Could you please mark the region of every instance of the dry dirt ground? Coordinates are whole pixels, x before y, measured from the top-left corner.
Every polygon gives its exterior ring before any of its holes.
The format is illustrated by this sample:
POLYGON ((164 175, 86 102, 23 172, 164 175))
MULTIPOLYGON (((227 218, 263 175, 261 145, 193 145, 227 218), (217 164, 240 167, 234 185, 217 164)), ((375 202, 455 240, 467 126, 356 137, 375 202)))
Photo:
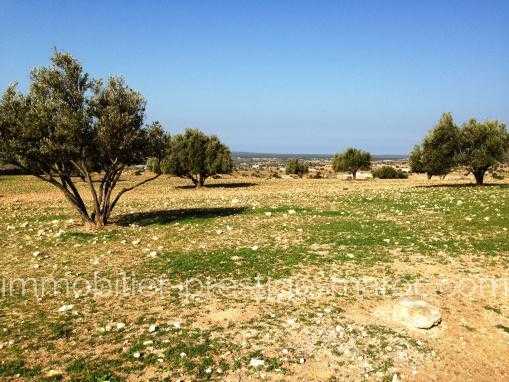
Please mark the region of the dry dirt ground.
MULTIPOLYGON (((181 380, 274 381, 396 380, 509 380, 509 181, 486 179, 491 184, 480 188, 466 185, 473 180, 454 174, 442 181, 413 176, 407 180, 272 179, 228 178, 210 180, 209 186, 198 190, 187 188, 184 180, 163 177, 126 195, 118 205, 112 224, 99 232, 83 228, 59 192, 31 177, 0 177, 0 268, 2 277, 0 307, 0 379, 5 380, 139 381, 181 380), (441 309, 442 323, 428 330, 409 328, 383 314, 400 296, 418 296, 441 309)), ((128 184, 141 177, 129 176, 121 183, 128 184)))

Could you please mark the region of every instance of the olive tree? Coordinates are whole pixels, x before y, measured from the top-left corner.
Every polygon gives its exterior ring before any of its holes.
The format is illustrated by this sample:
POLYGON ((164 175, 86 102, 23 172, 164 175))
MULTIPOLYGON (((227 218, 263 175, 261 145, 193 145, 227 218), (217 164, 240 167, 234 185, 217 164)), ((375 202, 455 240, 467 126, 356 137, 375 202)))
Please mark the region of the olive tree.
POLYGON ((148 156, 161 157, 165 146, 166 135, 159 124, 144 127, 145 101, 140 93, 128 87, 123 79, 114 76, 104 82, 90 78, 77 60, 67 53, 55 52, 51 59, 51 66, 34 69, 31 74, 31 81, 27 94, 22 94, 15 84, 8 87, 0 101, 0 160, 18 167, 59 189, 79 214, 84 222, 99 227, 106 225, 114 207, 125 193, 156 178, 159 173, 113 193, 125 168, 134 164, 143 163, 148 156), (90 193, 91 204, 87 203, 84 197, 84 189, 90 193))
POLYGON ((433 176, 446 176, 456 165, 456 156, 459 146, 459 129, 455 124, 451 113, 444 113, 434 128, 428 132, 422 143, 414 148, 409 158, 410 166, 412 172, 421 173, 426 173, 429 179, 433 176))
POLYGON ((164 173, 190 179, 197 188, 203 186, 206 179, 212 175, 231 173, 233 166, 231 155, 229 148, 220 142, 217 136, 209 136, 196 129, 187 129, 183 134, 179 134, 172 137, 168 146, 167 155, 161 163, 160 169, 164 173))
POLYGON ((309 172, 309 168, 307 164, 303 162, 298 159, 292 159, 287 162, 286 167, 286 174, 290 174, 297 175, 300 177, 302 177, 309 172))
POLYGON ((509 148, 509 135, 506 129, 506 125, 496 120, 482 122, 472 119, 463 125, 460 131, 460 148, 457 157, 458 163, 466 167, 467 170, 474 175, 477 184, 483 184, 485 173, 490 170, 493 170, 496 165, 502 162, 506 159, 509 148))
POLYGON ((349 148, 342 153, 338 154, 337 153, 333 159, 333 168, 335 172, 347 172, 351 173, 354 179, 356 179, 356 175, 359 170, 369 170, 371 167, 371 154, 368 152, 354 148, 349 148))

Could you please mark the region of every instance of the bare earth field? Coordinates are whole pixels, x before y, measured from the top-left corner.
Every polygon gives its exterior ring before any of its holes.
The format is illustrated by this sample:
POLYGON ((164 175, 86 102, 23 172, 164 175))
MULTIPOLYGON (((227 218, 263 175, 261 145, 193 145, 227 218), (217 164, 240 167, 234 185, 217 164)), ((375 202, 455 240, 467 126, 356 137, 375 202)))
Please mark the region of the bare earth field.
MULTIPOLYGON (((31 177, 0 177, 0 266, 2 277, 0 308, 0 380, 146 381, 174 380, 278 381, 400 380, 509 380, 509 181, 486 179, 491 184, 483 187, 466 186, 473 180, 453 175, 443 180, 427 181, 423 176, 402 180, 272 179, 230 178, 212 180, 201 190, 188 189, 184 180, 163 177, 124 196, 114 213, 112 224, 100 232, 84 228, 57 190, 31 177), (430 329, 411 329, 386 313, 400 296, 418 296, 441 309, 442 323, 430 329)), ((131 176, 121 182, 126 185, 140 178, 131 176)))

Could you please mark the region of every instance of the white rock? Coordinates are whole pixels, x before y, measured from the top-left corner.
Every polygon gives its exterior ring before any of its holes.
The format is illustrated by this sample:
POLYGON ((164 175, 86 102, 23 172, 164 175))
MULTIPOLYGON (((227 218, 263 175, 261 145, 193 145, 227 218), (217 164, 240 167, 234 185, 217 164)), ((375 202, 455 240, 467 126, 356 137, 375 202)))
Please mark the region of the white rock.
POLYGON ((141 357, 141 353, 139 352, 135 352, 134 354, 133 352, 133 357, 138 359, 139 358, 141 357))
POLYGON ((256 368, 260 367, 264 365, 264 360, 262 360, 258 358, 251 358, 249 365, 252 367, 256 368))
POLYGON ((423 329, 428 329, 440 323, 441 319, 441 314, 439 309, 423 300, 417 298, 403 297, 394 305, 392 314, 393 319, 411 327, 423 329))
POLYGON ((72 304, 66 304, 68 305, 63 305, 57 310, 61 313, 66 312, 73 309, 74 307, 74 305, 72 304))
POLYGON ((155 332, 158 328, 157 324, 151 324, 149 327, 148 331, 151 333, 155 332))
POLYGON ((117 330, 121 330, 125 328, 126 324, 125 326, 125 323, 121 322, 117 322, 119 323, 116 323, 116 328, 117 330))
POLYGON ((45 373, 45 377, 49 379, 54 378, 61 377, 63 374, 63 372, 59 370, 54 369, 50 369, 45 373))

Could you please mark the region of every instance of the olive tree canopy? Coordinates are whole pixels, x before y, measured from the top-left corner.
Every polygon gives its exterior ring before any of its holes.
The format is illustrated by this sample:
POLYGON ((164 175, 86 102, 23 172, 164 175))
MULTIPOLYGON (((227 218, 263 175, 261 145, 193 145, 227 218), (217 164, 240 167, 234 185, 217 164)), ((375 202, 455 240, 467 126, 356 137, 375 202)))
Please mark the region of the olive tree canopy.
POLYGON ((409 158, 410 166, 412 172, 421 173, 427 173, 428 177, 437 176, 446 176, 456 165, 456 155, 459 145, 459 129, 455 124, 451 113, 444 113, 434 128, 428 132, 422 143, 414 148, 409 158))
POLYGON ((123 78, 110 77, 105 83, 90 78, 77 60, 67 53, 55 52, 51 59, 51 66, 34 69, 31 74, 31 82, 27 94, 22 94, 15 84, 9 86, 0 99, 0 161, 14 165, 53 185, 62 191, 67 199, 79 213, 84 222, 100 226, 107 224, 111 212, 123 194, 155 178, 159 174, 118 191, 114 196, 113 191, 126 167, 135 164, 143 163, 147 157, 162 157, 167 138, 159 123, 144 127, 145 101, 140 93, 128 87, 123 78), (90 207, 85 201, 80 181, 85 183, 91 195, 92 203, 90 207))
POLYGON ((179 134, 172 137, 168 146, 167 155, 161 163, 160 169, 164 173, 190 179, 196 187, 203 186, 205 181, 211 175, 232 173, 233 165, 231 155, 229 148, 220 142, 216 136, 208 136, 202 132, 196 129, 187 129, 183 134, 179 134))
POLYGON ((505 124, 495 120, 480 122, 472 118, 462 126, 460 133, 460 148, 457 157, 458 163, 466 167, 467 170, 474 175, 477 184, 483 184, 485 173, 490 170, 493 170, 496 165, 504 161, 507 157, 509 146, 509 136, 505 124))
POLYGON ((336 154, 333 160, 333 168, 335 172, 350 172, 355 180, 358 170, 366 170, 370 169, 371 165, 371 154, 368 152, 354 148, 349 148, 342 153, 336 154))

